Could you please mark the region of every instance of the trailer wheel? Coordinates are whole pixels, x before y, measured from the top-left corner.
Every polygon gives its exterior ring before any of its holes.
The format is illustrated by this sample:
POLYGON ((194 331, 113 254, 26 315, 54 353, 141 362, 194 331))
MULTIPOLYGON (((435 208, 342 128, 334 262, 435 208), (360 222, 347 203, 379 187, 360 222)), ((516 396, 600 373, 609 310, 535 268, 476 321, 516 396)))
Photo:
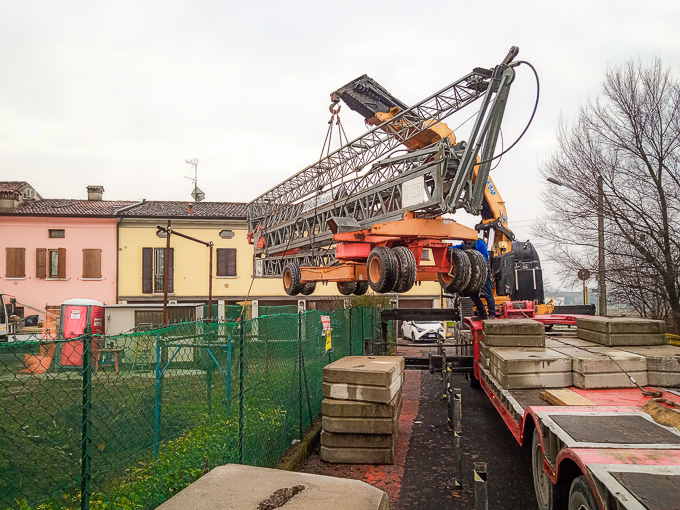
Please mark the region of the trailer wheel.
POLYGON ((307 283, 303 284, 302 289, 300 292, 303 295, 308 296, 314 293, 316 286, 316 282, 309 282, 311 283, 307 283))
POLYGON ((409 291, 415 283, 417 271, 416 259, 412 251, 406 247, 402 246, 391 248, 399 263, 399 270, 397 280, 393 290, 397 293, 401 293, 409 291))
POLYGON ((451 275, 447 273, 438 273, 438 280, 443 289, 448 293, 455 293, 463 291, 469 284, 471 276, 471 268, 470 259, 463 250, 453 248, 450 252, 449 256, 451 261, 452 267, 451 275))
POLYGON ((539 510, 554 510, 555 506, 555 488, 544 469, 542 448, 540 442, 540 437, 537 429, 534 428, 532 444, 532 468, 535 492, 539 510))
POLYGON ((348 296, 355 293, 357 286, 357 282, 353 281, 338 281, 337 284, 338 291, 343 295, 348 296))
POLYGON ((569 501, 568 510, 598 510, 598 507, 590 487, 584 475, 581 475, 574 479, 571 485, 569 496, 569 501))
POLYGON ((394 288, 399 272, 399 266, 398 261, 394 253, 388 248, 384 246, 379 246, 370 251, 367 263, 367 274, 369 284, 374 291, 378 293, 385 293, 389 292, 394 288))
POLYGON ((488 272, 488 264, 481 253, 473 249, 468 250, 464 250, 465 253, 470 260, 471 270, 471 277, 468 285, 463 292, 471 294, 480 291, 485 284, 488 272))
POLYGON ((284 289, 287 294, 293 296, 298 295, 302 291, 303 287, 301 281, 301 274, 299 265, 293 262, 289 262, 284 268, 282 277, 284 289))
POLYGON ((368 281, 358 281, 356 286, 356 290, 354 292, 355 295, 359 296, 364 295, 368 291, 369 285, 368 281))

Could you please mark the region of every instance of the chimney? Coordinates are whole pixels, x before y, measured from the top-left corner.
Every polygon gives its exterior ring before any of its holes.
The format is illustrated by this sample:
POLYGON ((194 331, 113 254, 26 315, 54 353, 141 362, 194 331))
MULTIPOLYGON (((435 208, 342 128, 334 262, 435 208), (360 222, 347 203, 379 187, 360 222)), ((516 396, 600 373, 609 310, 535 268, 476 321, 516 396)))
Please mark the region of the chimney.
POLYGON ((193 215, 194 214, 193 203, 188 203, 188 213, 189 215, 193 215))
POLYGON ((104 187, 102 186, 91 185, 87 187, 88 197, 88 201, 101 201, 103 197, 104 187))

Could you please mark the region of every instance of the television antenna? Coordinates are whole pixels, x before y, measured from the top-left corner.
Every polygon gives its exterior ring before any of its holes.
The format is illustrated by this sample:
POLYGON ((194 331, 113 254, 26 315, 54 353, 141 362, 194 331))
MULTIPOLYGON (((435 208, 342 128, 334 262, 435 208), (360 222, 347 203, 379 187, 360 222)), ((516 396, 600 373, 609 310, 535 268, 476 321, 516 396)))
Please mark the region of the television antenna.
POLYGON ((197 158, 193 158, 189 160, 185 160, 186 163, 191 165, 194 172, 194 177, 185 176, 185 178, 189 179, 194 183, 194 188, 191 195, 195 202, 200 202, 204 200, 205 196, 204 192, 201 191, 197 186, 197 168, 198 162, 197 158))

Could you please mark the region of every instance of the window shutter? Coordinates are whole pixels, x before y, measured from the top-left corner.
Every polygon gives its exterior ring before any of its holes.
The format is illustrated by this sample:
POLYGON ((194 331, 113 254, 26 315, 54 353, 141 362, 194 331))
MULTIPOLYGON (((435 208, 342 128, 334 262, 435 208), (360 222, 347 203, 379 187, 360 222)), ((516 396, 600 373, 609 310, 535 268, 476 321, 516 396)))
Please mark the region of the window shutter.
POLYGON ((142 259, 143 264, 142 271, 142 293, 149 294, 153 293, 153 248, 143 248, 142 259))
POLYGON ((170 248, 169 256, 169 260, 168 285, 168 293, 174 293, 174 248, 170 248))
POLYGON ((36 278, 41 279, 45 279, 47 275, 46 268, 47 254, 47 250, 44 248, 36 248, 36 278))
POLYGON ((101 278, 101 249, 83 249, 83 278, 101 278))
POLYGON ((65 278, 66 276, 65 272, 66 264, 66 249, 62 248, 58 248, 58 278, 65 278))
POLYGON ((236 258, 237 250, 233 248, 228 248, 230 249, 226 249, 227 260, 226 264, 227 268, 226 276, 237 276, 236 262, 236 258))
POLYGON ((216 276, 227 276, 227 250, 219 247, 216 251, 217 259, 216 276))
POLYGON ((6 277, 11 278, 21 278, 25 277, 25 248, 6 248, 6 277))

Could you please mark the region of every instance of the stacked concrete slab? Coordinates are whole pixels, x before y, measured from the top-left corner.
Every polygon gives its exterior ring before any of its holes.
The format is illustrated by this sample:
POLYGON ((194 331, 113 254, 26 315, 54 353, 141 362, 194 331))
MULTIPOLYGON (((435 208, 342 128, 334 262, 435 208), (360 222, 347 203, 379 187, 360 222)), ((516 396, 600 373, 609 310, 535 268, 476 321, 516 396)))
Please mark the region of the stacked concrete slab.
POLYGON ((667 343, 665 335, 666 330, 664 321, 635 318, 620 317, 616 318, 594 316, 577 319, 577 338, 597 343, 606 346, 639 346, 662 345, 667 343))
POLYGON ((646 357, 647 367, 648 384, 653 386, 670 387, 680 387, 680 347, 669 345, 656 345, 654 346, 622 346, 618 349, 646 357))
POLYGON ((512 348, 506 347, 504 348, 489 348, 490 372, 499 383, 506 389, 539 388, 558 388, 570 386, 572 382, 572 367, 571 359, 566 355, 551 349, 524 347, 512 348))
POLYGON ((540 322, 529 319, 499 319, 483 321, 483 326, 484 342, 487 347, 545 347, 544 325, 540 322))
POLYGON ((404 361, 403 357, 385 356, 348 356, 323 368, 323 394, 325 398, 322 404, 321 460, 334 463, 383 464, 393 464, 398 431, 399 416, 402 404, 401 393, 404 374, 404 361))

